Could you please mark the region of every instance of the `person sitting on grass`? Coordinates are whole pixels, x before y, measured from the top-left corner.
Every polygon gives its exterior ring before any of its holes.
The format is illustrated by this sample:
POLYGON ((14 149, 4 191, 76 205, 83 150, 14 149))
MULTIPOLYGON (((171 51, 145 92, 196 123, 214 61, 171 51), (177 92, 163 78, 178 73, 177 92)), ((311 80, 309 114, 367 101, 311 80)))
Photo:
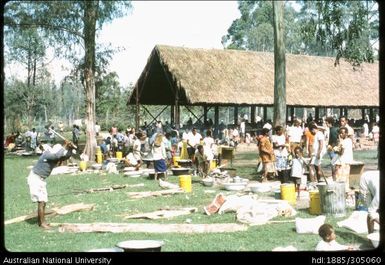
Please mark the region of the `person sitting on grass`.
POLYGON ((351 246, 342 245, 336 242, 336 236, 335 231, 332 225, 326 223, 326 224, 321 225, 318 231, 319 235, 322 239, 317 245, 315 249, 317 251, 336 251, 349 250, 353 250, 355 249, 351 246))
POLYGON ((68 141, 65 141, 64 147, 58 143, 51 148, 47 148, 40 157, 37 162, 28 175, 27 180, 29 187, 32 202, 38 202, 37 220, 40 227, 45 229, 49 229, 51 227, 45 221, 45 207, 48 200, 48 195, 46 187, 46 180, 51 173, 54 167, 58 165, 63 161, 71 157, 73 153, 74 147, 72 143, 68 141))

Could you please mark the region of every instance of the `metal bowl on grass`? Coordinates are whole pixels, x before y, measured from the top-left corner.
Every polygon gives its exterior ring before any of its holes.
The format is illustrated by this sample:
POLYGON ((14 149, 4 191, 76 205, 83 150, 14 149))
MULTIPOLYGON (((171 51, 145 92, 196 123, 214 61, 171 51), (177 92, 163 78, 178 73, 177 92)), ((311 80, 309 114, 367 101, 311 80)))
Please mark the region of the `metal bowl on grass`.
POLYGON ((247 184, 247 183, 242 182, 238 183, 228 182, 230 183, 224 183, 223 185, 224 189, 228 190, 229 191, 239 191, 244 190, 247 184))
POLYGON ((189 168, 179 167, 181 168, 173 168, 171 169, 173 174, 173 175, 177 176, 181 175, 185 175, 189 174, 189 173, 191 169, 189 168))
POLYGON ((160 252, 161 250, 162 245, 164 245, 164 241, 154 240, 129 240, 127 241, 119 242, 116 246, 124 250, 124 252, 160 252))
POLYGON ((202 179, 202 182, 204 186, 211 187, 214 185, 214 180, 211 178, 205 178, 207 179, 202 179))

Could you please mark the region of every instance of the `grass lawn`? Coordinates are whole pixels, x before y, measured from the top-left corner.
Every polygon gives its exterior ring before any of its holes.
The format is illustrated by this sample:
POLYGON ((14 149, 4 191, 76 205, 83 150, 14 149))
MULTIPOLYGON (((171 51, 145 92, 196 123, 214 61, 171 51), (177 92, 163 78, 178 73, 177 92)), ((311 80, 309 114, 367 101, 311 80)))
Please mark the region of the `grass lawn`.
MULTIPOLYGON (((155 181, 144 177, 136 178, 125 177, 121 174, 103 174, 85 173, 74 175, 67 174, 49 177, 47 183, 49 198, 47 208, 57 207, 75 203, 93 203, 97 206, 93 211, 85 212, 77 212, 47 218, 48 222, 57 223, 84 223, 103 222, 120 223, 124 222, 133 223, 185 223, 188 217, 193 224, 208 223, 235 223, 235 213, 228 213, 221 215, 215 214, 207 217, 202 208, 212 201, 216 193, 222 192, 227 195, 231 193, 215 188, 208 188, 201 185, 198 178, 193 178, 193 184, 192 192, 168 196, 137 199, 130 199, 126 192, 135 191, 147 191, 160 189, 155 181), (150 220, 132 219, 124 219, 125 215, 154 211, 168 206, 173 207, 198 207, 198 212, 188 215, 167 219, 150 220), (109 192, 102 192, 75 194, 73 191, 105 187, 118 184, 137 184, 144 183, 142 187, 120 189, 109 192), (215 190, 215 193, 206 193, 208 189, 215 190)), ((41 229, 37 226, 35 218, 27 221, 11 224, 4 227, 4 243, 7 250, 13 252, 82 252, 96 248, 109 248, 121 241, 133 239, 159 239, 165 242, 162 251, 171 252, 192 252, 201 251, 205 252, 238 251, 271 251, 274 247, 292 245, 300 251, 313 251, 317 243, 320 239, 318 235, 296 233, 294 222, 271 224, 249 227, 247 231, 227 233, 188 234, 172 233, 61 233, 55 228, 48 232, 41 229)), ((29 172, 28 166, 32 165, 39 157, 24 157, 5 155, 4 162, 4 220, 36 212, 37 205, 31 202, 26 178, 29 172)), ((255 171, 257 154, 252 148, 241 151, 237 151, 234 163, 238 175, 254 180, 256 176, 255 171)), ((331 216, 327 216, 326 222, 331 223, 336 229, 337 241, 342 244, 369 244, 365 234, 356 234, 347 229, 337 227, 336 222, 346 218, 335 218, 331 216)), ((377 164, 376 151, 361 151, 354 154, 356 160, 360 160, 372 164, 377 164)), ((299 209, 296 217, 312 218, 307 209, 299 209)), ((170 175, 169 182, 178 183, 178 178, 170 175)), ((272 220, 291 220, 295 218, 278 217, 272 220)), ((273 193, 266 195, 274 197, 273 193)))

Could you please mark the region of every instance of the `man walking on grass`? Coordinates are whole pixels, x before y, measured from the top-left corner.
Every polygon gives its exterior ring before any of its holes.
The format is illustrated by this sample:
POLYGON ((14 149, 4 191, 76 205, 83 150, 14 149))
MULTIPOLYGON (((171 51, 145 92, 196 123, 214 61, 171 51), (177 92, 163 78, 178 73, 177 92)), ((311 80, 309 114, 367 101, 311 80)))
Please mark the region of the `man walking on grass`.
POLYGON ((67 159, 72 155, 74 147, 72 143, 65 141, 64 147, 59 144, 54 145, 53 148, 46 148, 36 164, 32 169, 29 174, 27 180, 29 187, 32 201, 38 203, 38 212, 37 210, 38 225, 44 229, 48 229, 51 227, 45 221, 45 207, 48 200, 48 196, 46 186, 46 179, 51 173, 54 167, 58 165, 63 161, 67 159))

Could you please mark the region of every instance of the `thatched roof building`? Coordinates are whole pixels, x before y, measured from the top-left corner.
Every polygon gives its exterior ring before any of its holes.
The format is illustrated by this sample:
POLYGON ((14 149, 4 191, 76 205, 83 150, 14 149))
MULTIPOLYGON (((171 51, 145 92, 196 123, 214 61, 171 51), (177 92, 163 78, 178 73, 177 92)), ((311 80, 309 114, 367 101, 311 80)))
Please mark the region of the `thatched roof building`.
MULTIPOLYGON (((161 105, 193 105, 243 105, 272 106, 274 101, 274 54, 270 53, 233 50, 197 49, 157 45, 153 50, 129 100, 128 104, 161 105)), ((352 66, 342 59, 339 65, 333 66, 336 58, 286 54, 286 102, 288 106, 303 107, 339 107, 358 108, 379 107, 379 63, 368 64, 364 63, 359 70, 354 70, 352 66)))

